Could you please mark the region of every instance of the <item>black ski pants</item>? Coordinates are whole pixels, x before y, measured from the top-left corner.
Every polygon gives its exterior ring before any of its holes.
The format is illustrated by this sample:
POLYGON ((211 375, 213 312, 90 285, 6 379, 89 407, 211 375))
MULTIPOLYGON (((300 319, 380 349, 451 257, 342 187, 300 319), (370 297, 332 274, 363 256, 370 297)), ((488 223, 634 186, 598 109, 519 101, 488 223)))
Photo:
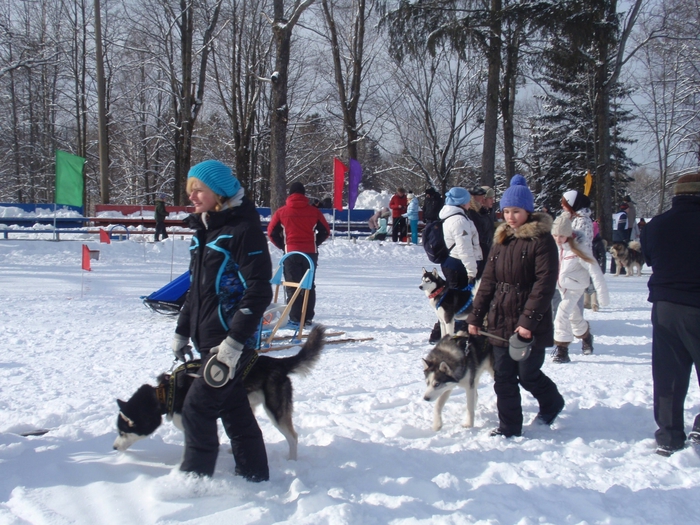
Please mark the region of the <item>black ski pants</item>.
POLYGON ((539 404, 539 413, 545 420, 549 420, 557 414, 564 406, 564 400, 553 381, 540 370, 545 358, 545 348, 533 347, 530 355, 526 360, 516 361, 511 358, 507 347, 493 346, 495 375, 494 390, 497 396, 497 405, 499 420, 499 427, 506 436, 518 436, 522 434, 523 418, 521 402, 520 385, 534 396, 539 404))
MULTIPOLYGON (((182 416, 185 438, 185 450, 180 470, 207 476, 213 476, 219 450, 217 419, 221 419, 226 433, 230 439, 236 466, 235 473, 253 481, 264 481, 270 479, 266 452, 262 434, 249 403, 247 394, 240 376, 252 357, 253 351, 248 349, 238 363, 236 376, 221 388, 214 388, 206 384, 203 378, 199 377, 194 380, 185 398, 182 416)), ((209 354, 202 359, 204 363, 213 356, 209 354)))
MULTIPOLYGON (((292 255, 284 260, 284 277, 286 281, 295 282, 300 283, 309 266, 307 259, 300 255, 292 255)), ((312 287, 309 291, 308 298, 305 321, 312 321, 315 315, 316 292, 315 287, 315 281, 316 271, 318 267, 318 253, 308 253, 309 258, 314 262, 314 273, 312 287)), ((303 307, 304 291, 302 290, 293 305, 289 313, 289 320, 296 322, 300 322, 303 307)), ((291 299, 297 288, 293 287, 285 287, 287 302, 291 299)))
MULTIPOLYGON (((657 445, 678 449, 683 447, 686 439, 684 420, 684 403, 687 393, 693 366, 700 381, 700 308, 662 301, 653 303, 652 310, 653 340, 652 345, 652 363, 654 418, 659 428, 655 434, 657 445)), ((700 431, 700 413, 695 418, 693 429, 700 431)))
POLYGON ((396 242, 400 240, 405 242, 407 235, 407 219, 401 216, 399 217, 393 218, 392 231, 392 241, 396 242))

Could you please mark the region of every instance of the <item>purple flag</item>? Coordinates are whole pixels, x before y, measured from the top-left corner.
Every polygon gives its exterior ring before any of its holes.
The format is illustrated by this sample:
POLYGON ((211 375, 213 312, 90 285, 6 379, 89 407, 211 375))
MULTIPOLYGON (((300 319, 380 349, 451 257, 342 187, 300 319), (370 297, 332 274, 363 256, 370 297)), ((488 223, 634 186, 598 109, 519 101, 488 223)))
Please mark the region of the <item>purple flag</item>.
POLYGON ((362 179, 362 171, 361 164, 355 159, 349 159, 349 171, 348 194, 348 207, 350 210, 354 209, 355 203, 357 199, 359 185, 362 179))

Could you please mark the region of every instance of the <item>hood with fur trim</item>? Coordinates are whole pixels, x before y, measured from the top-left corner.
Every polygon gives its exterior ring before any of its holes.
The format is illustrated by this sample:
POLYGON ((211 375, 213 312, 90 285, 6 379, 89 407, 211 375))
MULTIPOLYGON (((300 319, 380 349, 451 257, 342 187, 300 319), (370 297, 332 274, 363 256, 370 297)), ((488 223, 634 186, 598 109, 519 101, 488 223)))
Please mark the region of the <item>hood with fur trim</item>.
POLYGON ((539 212, 532 213, 528 221, 516 230, 506 223, 502 223, 497 229, 494 238, 494 242, 498 244, 503 244, 509 237, 513 237, 521 239, 532 239, 546 234, 550 234, 552 228, 553 220, 550 214, 539 212))

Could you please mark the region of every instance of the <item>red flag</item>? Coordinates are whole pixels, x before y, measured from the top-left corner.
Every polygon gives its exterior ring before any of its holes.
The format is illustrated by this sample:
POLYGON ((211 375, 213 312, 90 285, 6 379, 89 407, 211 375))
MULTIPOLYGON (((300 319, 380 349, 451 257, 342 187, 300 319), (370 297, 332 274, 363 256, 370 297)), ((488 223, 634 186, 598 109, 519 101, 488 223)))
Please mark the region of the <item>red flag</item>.
POLYGON ((82 247, 82 269, 87 271, 91 271, 90 256, 90 251, 87 245, 83 244, 82 247))
POLYGON ((345 173, 348 167, 344 165, 340 159, 334 157, 334 200, 333 204, 335 209, 341 211, 343 210, 342 200, 345 177, 345 173))
POLYGON ((109 235, 103 228, 100 228, 99 233, 100 243, 103 243, 110 244, 111 242, 109 235))

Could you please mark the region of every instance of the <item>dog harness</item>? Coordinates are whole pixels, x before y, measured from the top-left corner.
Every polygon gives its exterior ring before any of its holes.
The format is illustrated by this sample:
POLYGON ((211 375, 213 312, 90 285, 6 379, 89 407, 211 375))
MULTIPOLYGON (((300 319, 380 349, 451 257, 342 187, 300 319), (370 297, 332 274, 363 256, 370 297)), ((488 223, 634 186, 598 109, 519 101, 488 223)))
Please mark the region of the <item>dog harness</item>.
MULTIPOLYGON (((166 382, 160 383, 156 389, 156 397, 161 406, 165 407, 165 413, 168 417, 172 417, 175 410, 176 402, 182 406, 188 389, 186 383, 191 382, 191 379, 198 376, 199 370, 202 365, 201 360, 196 359, 186 362, 179 366, 168 376, 166 376, 166 382)), ((258 359, 259 355, 256 351, 242 374, 241 380, 244 380, 258 359)))
MULTIPOLYGON (((455 315, 460 314, 467 310, 471 305, 473 301, 473 293, 470 293, 470 296, 467 302, 460 309, 455 312, 455 315)), ((441 297, 436 304, 436 310, 440 308, 441 304, 445 298, 447 294, 443 293, 441 297)), ((443 287, 436 291, 432 293, 429 297, 431 299, 435 297, 441 293, 446 287, 443 287)), ((467 291, 472 292, 474 285, 469 284, 465 287, 456 291, 467 291)))

